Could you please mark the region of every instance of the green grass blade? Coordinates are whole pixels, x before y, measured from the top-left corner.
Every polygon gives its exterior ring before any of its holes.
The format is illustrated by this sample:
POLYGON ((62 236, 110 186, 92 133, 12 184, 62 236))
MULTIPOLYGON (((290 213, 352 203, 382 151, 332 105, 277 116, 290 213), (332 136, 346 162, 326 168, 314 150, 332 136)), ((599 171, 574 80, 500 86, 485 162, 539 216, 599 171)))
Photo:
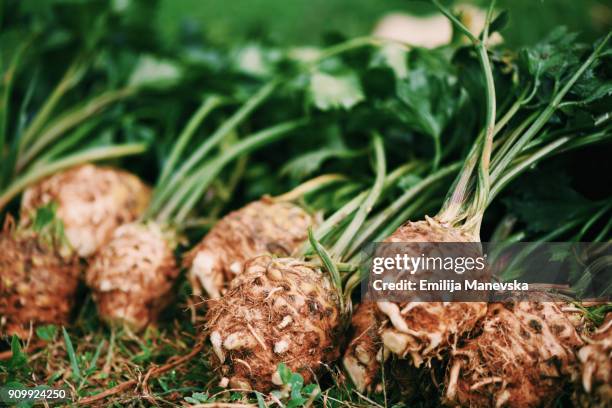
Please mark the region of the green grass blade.
POLYGON ((73 378, 80 380, 82 378, 76 354, 72 343, 69 334, 63 326, 62 330, 67 353, 71 365, 73 378))

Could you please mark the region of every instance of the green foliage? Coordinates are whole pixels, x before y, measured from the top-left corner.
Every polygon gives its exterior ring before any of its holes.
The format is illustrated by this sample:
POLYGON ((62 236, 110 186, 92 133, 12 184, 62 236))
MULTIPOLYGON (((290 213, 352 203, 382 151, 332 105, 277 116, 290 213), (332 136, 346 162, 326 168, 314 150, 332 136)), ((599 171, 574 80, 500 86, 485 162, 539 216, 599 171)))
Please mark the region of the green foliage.
MULTIPOLYGON (((302 376, 298 373, 293 373, 285 363, 280 363, 277 369, 282 382, 290 391, 290 392, 286 406, 291 408, 302 407, 310 400, 317 397, 320 391, 316 384, 310 384, 304 387, 304 381, 302 376)), ((278 391, 273 391, 273 393, 277 398, 282 399, 282 394, 278 391)), ((264 402, 258 398, 258 403, 260 406, 264 402)))
POLYGON ((54 340, 57 333, 57 326, 53 325, 44 325, 36 328, 36 335, 42 340, 46 342, 50 342, 54 340))
POLYGON ((81 372, 78 361, 72 342, 68 333, 65 328, 62 328, 63 335, 66 349, 72 370, 72 375, 73 379, 77 380, 81 380, 81 372))
POLYGON ((593 203, 588 200, 571 188, 570 183, 571 179, 565 174, 557 169, 551 169, 545 172, 541 172, 539 177, 525 177, 513 186, 513 195, 502 200, 511 213, 515 215, 524 223, 527 230, 534 233, 549 232, 573 220, 593 208, 593 203))
POLYGON ((6 361, 0 361, 0 369, 6 373, 6 382, 16 382, 17 379, 27 375, 31 372, 31 368, 29 366, 27 356, 22 349, 19 338, 14 334, 11 339, 10 347, 11 353, 11 358, 6 361))

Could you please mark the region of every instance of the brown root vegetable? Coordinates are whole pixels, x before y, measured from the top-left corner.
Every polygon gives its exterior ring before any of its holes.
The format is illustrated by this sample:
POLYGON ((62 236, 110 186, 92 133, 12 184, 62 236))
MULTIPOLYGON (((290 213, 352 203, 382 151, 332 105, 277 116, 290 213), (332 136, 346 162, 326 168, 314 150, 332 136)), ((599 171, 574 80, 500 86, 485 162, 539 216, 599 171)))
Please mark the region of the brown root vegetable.
POLYGON ((597 330, 586 340, 588 343, 579 350, 578 355, 581 370, 580 381, 575 397, 577 404, 584 407, 608 407, 612 405, 612 313, 608 313, 607 317, 603 325, 597 330))
POLYGON ((347 373, 356 387, 361 392, 368 391, 372 391, 380 377, 381 366, 387 358, 380 335, 381 326, 385 316, 379 311, 375 303, 360 303, 353 313, 351 324, 351 340, 343 355, 343 365, 347 373))
POLYGON ((37 208, 48 204, 53 201, 57 203, 57 217, 63 221, 66 236, 73 247, 81 257, 89 257, 110 239, 114 230, 120 225, 134 221, 144 212, 150 200, 150 189, 136 176, 124 171, 90 164, 86 164, 54 175, 29 188, 24 192, 21 209, 22 224, 27 225, 37 208))
MULTIPOLYGON (((449 350, 454 348, 460 337, 470 332, 485 314, 487 309, 486 302, 409 302, 399 303, 381 300, 378 304, 379 310, 384 313, 391 323, 382 330, 381 337, 386 348, 401 358, 409 357, 416 368, 424 363, 429 366, 433 358, 440 359, 449 350)), ((405 223, 384 241, 389 243, 457 243, 476 242, 475 245, 465 245, 466 257, 476 258, 482 255, 476 239, 458 228, 454 228, 433 218, 427 217, 424 221, 405 223)), ((472 273, 472 279, 485 279, 486 277, 479 273, 472 273)), ((404 252, 410 253, 415 249, 407 244, 404 252)), ((418 275, 421 280, 423 275, 418 275)))
POLYGON ((311 381, 316 373, 320 372, 324 364, 333 361, 338 355, 337 337, 341 320, 338 294, 327 275, 316 265, 294 258, 275 258, 264 254, 245 263, 245 271, 231 283, 230 289, 222 298, 211 300, 206 316, 207 330, 213 347, 212 366, 228 379, 231 387, 266 392, 282 384, 276 368, 283 362, 293 371, 301 374, 306 382, 311 381))
POLYGON ((10 335, 15 334, 21 337, 27 337, 31 326, 42 324, 68 324, 79 280, 80 268, 79 261, 69 248, 59 243, 48 240, 29 230, 15 229, 8 219, 6 225, 0 235, 0 335, 10 335))
POLYGON ((306 240, 308 228, 316 224, 315 219, 300 207, 289 202, 277 202, 265 198, 251 203, 240 209, 229 214, 219 221, 196 247, 191 250, 184 258, 184 266, 189 269, 189 278, 196 295, 201 295, 203 291, 212 298, 219 298, 229 282, 243 271, 244 263, 257 255, 270 254, 281 256, 289 256, 301 244, 306 240))
POLYGON ((444 403, 452 406, 495 407, 536 407, 552 404, 564 386, 577 371, 575 350, 583 344, 572 323, 555 302, 517 301, 515 302, 490 304, 479 335, 467 341, 453 352, 445 382, 444 403))
POLYGON ((92 259, 86 273, 86 283, 91 288, 97 307, 99 316, 107 323, 125 325, 139 331, 150 323, 155 321, 159 313, 168 303, 171 297, 170 292, 179 271, 173 254, 174 244, 172 244, 174 237, 164 232, 158 224, 151 222, 145 224, 139 223, 126 224, 116 229, 112 238, 92 259))

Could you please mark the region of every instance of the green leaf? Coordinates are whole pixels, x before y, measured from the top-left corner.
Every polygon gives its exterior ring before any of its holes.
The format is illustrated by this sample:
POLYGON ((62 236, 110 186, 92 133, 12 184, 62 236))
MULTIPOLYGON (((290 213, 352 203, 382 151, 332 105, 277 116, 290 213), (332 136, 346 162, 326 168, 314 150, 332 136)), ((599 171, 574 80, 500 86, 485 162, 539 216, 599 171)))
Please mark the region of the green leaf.
POLYGON ((72 376, 76 379, 81 380, 81 374, 79 366, 77 357, 72 343, 69 335, 64 326, 62 329, 67 353, 68 355, 72 370, 72 376))
POLYGON ((12 354, 8 364, 9 371, 13 372, 22 371, 26 367, 28 363, 26 354, 22 352, 22 351, 19 339, 16 335, 13 335, 11 342, 11 350, 12 354))
POLYGON ((297 397, 299 398, 291 399, 287 404, 287 408, 295 408, 303 406, 307 401, 307 399, 303 397, 297 397))
POLYGON ((292 372, 291 371, 285 363, 284 362, 279 364, 277 370, 283 383, 284 384, 288 384, 291 379, 292 372))
POLYGON ((511 213, 515 215, 525 224, 528 231, 539 233, 553 231, 591 208, 593 203, 582 196, 570 187, 570 179, 561 171, 552 168, 538 171, 537 177, 522 177, 513 184, 513 195, 503 200, 503 202, 511 213))
POLYGON ((57 202, 52 202, 44 206, 40 207, 36 210, 33 226, 33 229, 37 232, 41 232, 44 228, 52 223, 55 219, 55 215, 57 206, 57 202))
POLYGON ((289 384, 291 388, 291 399, 299 399, 303 396, 301 396, 301 392, 303 385, 303 377, 298 373, 293 373, 290 378, 289 384))
POLYGON ((46 342, 50 342, 53 341, 57 333, 57 328, 55 325, 49 324, 51 325, 46 325, 36 328, 36 333, 38 337, 42 340, 46 342))
POLYGON ((258 408, 267 408, 267 406, 261 393, 257 392, 255 392, 258 404, 258 408))
POLYGON ((201 403, 204 403, 209 401, 209 397, 207 393, 195 392, 189 397, 186 397, 185 400, 191 403, 197 404, 201 403))
POLYGON ((311 77, 309 91, 315 106, 323 111, 341 108, 348 110, 365 99, 358 77, 352 73, 339 74, 333 75, 321 72, 315 72, 311 77))
POLYGON ((317 384, 316 383, 312 383, 305 386, 304 386, 302 390, 304 394, 309 396, 313 395, 314 392, 319 390, 319 388, 317 384))
POLYGON ((509 14, 507 10, 504 10, 499 13, 491 23, 489 29, 489 34, 503 30, 507 25, 510 19, 509 14))

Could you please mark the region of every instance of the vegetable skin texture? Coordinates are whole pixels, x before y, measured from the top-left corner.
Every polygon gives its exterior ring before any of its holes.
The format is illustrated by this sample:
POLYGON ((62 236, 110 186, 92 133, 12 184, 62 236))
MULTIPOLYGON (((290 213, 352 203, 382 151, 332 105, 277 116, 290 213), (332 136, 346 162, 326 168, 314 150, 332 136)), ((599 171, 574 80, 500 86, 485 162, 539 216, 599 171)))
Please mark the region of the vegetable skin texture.
POLYGON ((201 296, 204 292, 211 298, 219 298, 226 289, 229 282, 243 272, 245 261, 263 254, 271 254, 279 256, 288 256, 307 239, 307 228, 316 225, 315 218, 297 205, 289 202, 276 202, 266 197, 230 213, 217 223, 196 247, 186 254, 183 263, 184 267, 189 268, 189 278, 195 295, 201 296))
MULTIPOLYGON (((391 324, 382 329, 381 337, 385 347, 401 358, 409 357, 414 367, 420 367, 423 363, 429 367, 432 359, 442 359, 445 353, 456 346, 458 339, 472 331, 487 310, 486 302, 412 302, 398 303, 387 301, 379 301, 378 309, 387 316, 391 324)), ((426 219, 418 222, 408 222, 401 226, 384 241, 388 243, 446 243, 479 242, 472 235, 434 218, 426 217, 426 219)), ((465 256, 474 258, 483 255, 471 246, 465 256)), ((483 276, 472 276, 476 279, 483 279, 483 276)), ((412 250, 409 245, 406 250, 412 250)))
POLYGON ((580 381, 575 397, 577 405, 584 407, 606 407, 612 405, 612 313, 608 313, 605 321, 601 327, 597 330, 586 340, 587 344, 578 351, 578 358, 581 370, 580 381))
POLYGON ((353 313, 351 321, 351 340, 344 353, 343 360, 343 365, 347 373, 350 377, 357 390, 361 392, 373 390, 379 377, 382 365, 388 354, 383 347, 380 331, 384 320, 384 316, 378 309, 375 303, 369 302, 359 304, 353 313))
POLYGON ((80 276, 80 265, 78 259, 69 248, 42 238, 30 230, 15 229, 8 218, 6 224, 0 235, 0 336, 15 334, 22 338, 28 337, 31 325, 49 324, 68 325, 80 276))
POLYGON ((305 383, 312 381, 316 373, 320 372, 324 364, 335 360, 339 354, 336 340, 341 320, 338 296, 329 278, 319 267, 295 258, 274 258, 268 254, 251 259, 245 265, 245 272, 233 280, 228 291, 222 298, 211 300, 206 316, 207 325, 206 330, 210 337, 214 352, 211 357, 212 366, 224 377, 229 379, 231 388, 252 389, 265 393, 282 384, 276 367, 283 361, 292 371, 302 374, 305 383))
POLYGON ((451 406, 492 407, 535 407, 551 405, 569 379, 577 374, 577 370, 575 350, 583 344, 572 323, 555 302, 514 301, 514 302, 490 304, 487 314, 483 321, 481 334, 471 339, 466 340, 465 344, 455 350, 450 361, 445 384, 446 388, 443 403, 451 406))
POLYGON ((170 293, 174 282, 179 273, 173 253, 172 237, 167 236, 159 225, 153 222, 125 224, 116 229, 112 238, 93 258, 86 272, 86 283, 90 287, 101 318, 111 325, 126 325, 135 330, 140 330, 156 320, 159 313, 169 302, 171 298, 170 293))
POLYGON ((150 200, 150 189, 138 177, 125 171, 112 168, 86 164, 56 174, 27 189, 24 193, 21 206, 22 224, 28 225, 37 209, 53 201, 57 202, 57 217, 63 221, 66 236, 80 257, 90 257, 110 239, 115 229, 125 223, 133 222, 143 214, 150 200))

